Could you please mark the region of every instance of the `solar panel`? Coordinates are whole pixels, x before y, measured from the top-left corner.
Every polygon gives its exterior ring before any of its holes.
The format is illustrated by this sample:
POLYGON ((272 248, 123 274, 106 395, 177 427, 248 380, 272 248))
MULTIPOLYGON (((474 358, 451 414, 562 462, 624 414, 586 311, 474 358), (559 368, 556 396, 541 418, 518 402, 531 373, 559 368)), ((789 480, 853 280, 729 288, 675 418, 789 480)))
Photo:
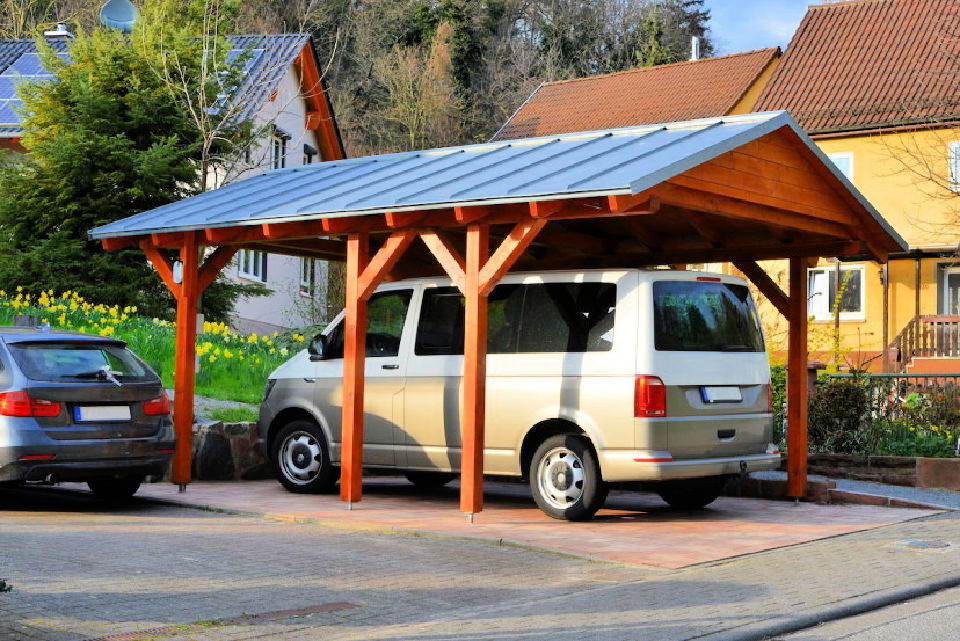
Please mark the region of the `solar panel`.
POLYGON ((249 56, 244 63, 243 75, 246 76, 260 60, 264 53, 265 49, 233 49, 228 52, 226 58, 228 63, 232 62, 243 53, 249 51, 249 56))
MULTIPOLYGON (((23 103, 16 93, 16 86, 23 81, 36 82, 53 79, 53 75, 44 68, 39 53, 24 53, 0 74, 0 125, 19 125, 22 121, 22 117, 17 111, 23 103)), ((69 60, 66 53, 57 53, 56 55, 65 61, 69 60)))

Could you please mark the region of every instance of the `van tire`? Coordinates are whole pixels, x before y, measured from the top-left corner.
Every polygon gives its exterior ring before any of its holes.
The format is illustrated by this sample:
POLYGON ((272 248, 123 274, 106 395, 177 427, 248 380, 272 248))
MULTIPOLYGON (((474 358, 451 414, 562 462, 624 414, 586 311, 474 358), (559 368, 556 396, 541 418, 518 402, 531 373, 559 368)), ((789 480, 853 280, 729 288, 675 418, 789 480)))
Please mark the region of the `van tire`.
POLYGON ((333 466, 329 454, 329 449, 321 428, 313 421, 301 419, 290 422, 279 430, 272 442, 270 460, 274 475, 284 488, 291 492, 308 494, 327 493, 333 491, 339 476, 339 468, 333 466))
POLYGON ((529 481, 532 494, 537 504, 544 513, 553 518, 562 520, 579 521, 591 518, 603 504, 608 494, 608 486, 602 480, 596 455, 587 439, 581 436, 565 434, 549 437, 537 448, 531 460, 529 471, 529 481))
POLYGON ((404 473, 404 475, 415 487, 423 489, 439 489, 455 479, 457 475, 453 473, 443 472, 421 471, 412 470, 404 473))
POLYGON ((112 502, 118 502, 127 500, 135 495, 144 479, 143 475, 130 475, 118 478, 112 477, 100 477, 92 478, 87 481, 87 485, 94 495, 101 499, 112 502))
POLYGON ((707 477, 703 478, 688 479, 664 482, 656 490, 660 497, 673 508, 687 510, 703 508, 716 500, 721 494, 726 481, 726 477, 707 477))

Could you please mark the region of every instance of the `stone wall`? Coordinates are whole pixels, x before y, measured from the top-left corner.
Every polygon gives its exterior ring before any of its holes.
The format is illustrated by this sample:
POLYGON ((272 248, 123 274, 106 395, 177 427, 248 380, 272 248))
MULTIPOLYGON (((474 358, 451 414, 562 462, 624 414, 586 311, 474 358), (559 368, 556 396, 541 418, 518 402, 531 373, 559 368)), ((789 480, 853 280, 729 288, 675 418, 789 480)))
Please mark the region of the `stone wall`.
POLYGON ((192 475, 195 480, 252 480, 270 478, 271 474, 266 460, 261 452, 257 436, 256 423, 231 423, 213 422, 194 424, 192 475))

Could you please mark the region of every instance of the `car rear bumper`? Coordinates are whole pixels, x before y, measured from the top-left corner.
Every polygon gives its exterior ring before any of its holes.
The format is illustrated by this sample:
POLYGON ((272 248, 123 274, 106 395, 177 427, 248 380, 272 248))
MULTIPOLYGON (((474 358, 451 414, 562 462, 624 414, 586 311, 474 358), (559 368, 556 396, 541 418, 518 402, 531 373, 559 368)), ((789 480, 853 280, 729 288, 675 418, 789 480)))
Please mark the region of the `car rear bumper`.
POLYGON ((669 452, 627 451, 620 450, 612 451, 608 450, 600 453, 602 474, 605 481, 646 481, 678 479, 737 474, 743 469, 748 472, 771 470, 778 469, 781 461, 779 453, 768 453, 716 458, 673 460, 669 452))
POLYGON ((53 480, 58 481, 81 481, 92 477, 123 474, 163 475, 168 467, 174 447, 174 442, 161 442, 150 439, 143 441, 119 441, 108 443, 57 443, 55 449, 48 446, 18 446, 0 447, 0 482, 53 480))

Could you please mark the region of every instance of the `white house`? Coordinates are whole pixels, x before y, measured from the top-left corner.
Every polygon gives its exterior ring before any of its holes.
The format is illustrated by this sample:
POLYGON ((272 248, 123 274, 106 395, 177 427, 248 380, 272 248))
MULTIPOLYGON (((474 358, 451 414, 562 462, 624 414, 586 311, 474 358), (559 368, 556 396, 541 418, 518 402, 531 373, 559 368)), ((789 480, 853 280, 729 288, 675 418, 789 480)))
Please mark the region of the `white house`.
MULTIPOLYGON (((344 158, 344 151, 320 74, 316 52, 311 37, 306 34, 240 35, 228 37, 235 52, 246 51, 245 78, 236 101, 240 116, 251 119, 258 134, 258 142, 251 146, 245 162, 232 171, 225 171, 214 180, 221 183, 241 180, 271 169, 344 158)), ((231 323, 240 332, 266 333, 316 323, 328 318, 326 295, 327 263, 319 260, 242 249, 223 274, 236 282, 261 284, 271 291, 270 295, 238 300, 231 323)), ((0 148, 26 153, 20 142, 22 128, 14 86, 25 78, 38 78, 48 75, 40 65, 33 39, 0 40, 0 148)), ((70 34, 61 29, 45 35, 55 50, 66 52, 70 34)))

